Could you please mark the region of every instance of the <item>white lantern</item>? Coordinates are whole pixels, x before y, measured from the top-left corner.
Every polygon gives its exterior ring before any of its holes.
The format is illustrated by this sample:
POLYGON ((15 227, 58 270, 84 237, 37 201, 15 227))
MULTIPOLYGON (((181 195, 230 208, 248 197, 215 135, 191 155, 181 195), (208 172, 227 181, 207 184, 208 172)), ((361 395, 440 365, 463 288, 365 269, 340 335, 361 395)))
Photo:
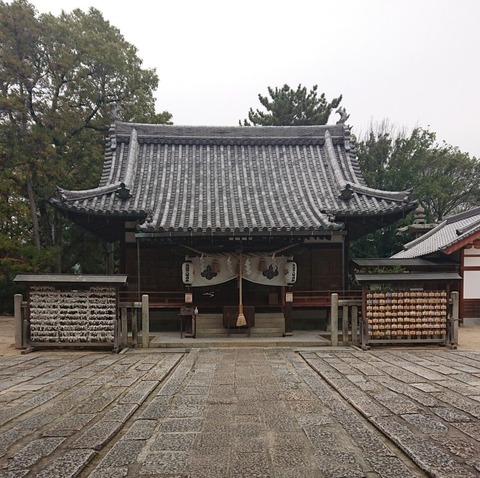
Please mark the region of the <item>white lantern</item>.
POLYGON ((297 278, 297 265, 296 263, 292 261, 288 261, 286 264, 285 277, 286 282, 289 286, 290 285, 295 283, 297 278))
POLYGON ((182 265, 182 279, 183 283, 187 285, 191 285, 193 283, 194 277, 194 268, 192 262, 184 262, 182 265))

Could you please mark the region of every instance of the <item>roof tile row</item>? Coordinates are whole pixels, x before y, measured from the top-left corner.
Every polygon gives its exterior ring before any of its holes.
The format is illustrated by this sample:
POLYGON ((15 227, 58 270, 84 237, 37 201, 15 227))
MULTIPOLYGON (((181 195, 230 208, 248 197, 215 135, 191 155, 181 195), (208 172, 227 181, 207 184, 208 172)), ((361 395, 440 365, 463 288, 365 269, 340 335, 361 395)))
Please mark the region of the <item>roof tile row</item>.
POLYGON ((412 208, 407 192, 386 192, 365 187, 349 138, 349 130, 342 125, 295 127, 186 127, 121 123, 116 123, 107 142, 105 161, 99 187, 88 191, 67 191, 60 188, 58 197, 52 201, 61 209, 92 214, 110 214, 145 215, 146 220, 140 227, 143 231, 230 230, 330 230, 342 227, 331 220, 336 216, 379 215, 393 213, 412 208), (348 185, 352 189, 351 197, 342 198, 341 191, 348 185), (129 191, 130 195, 115 194, 122 186, 129 191))

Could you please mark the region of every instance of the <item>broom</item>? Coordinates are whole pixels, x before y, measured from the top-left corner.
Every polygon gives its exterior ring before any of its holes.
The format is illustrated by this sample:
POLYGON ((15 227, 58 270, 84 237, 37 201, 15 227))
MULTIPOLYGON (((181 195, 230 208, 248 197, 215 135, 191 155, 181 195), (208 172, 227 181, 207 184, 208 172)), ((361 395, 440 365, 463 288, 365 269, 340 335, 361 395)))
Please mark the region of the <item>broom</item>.
POLYGON ((239 265, 239 314, 237 318, 236 325, 238 327, 244 326, 247 324, 245 316, 243 312, 242 288, 242 282, 243 284, 242 275, 242 271, 243 267, 242 262, 242 255, 240 252, 239 265))

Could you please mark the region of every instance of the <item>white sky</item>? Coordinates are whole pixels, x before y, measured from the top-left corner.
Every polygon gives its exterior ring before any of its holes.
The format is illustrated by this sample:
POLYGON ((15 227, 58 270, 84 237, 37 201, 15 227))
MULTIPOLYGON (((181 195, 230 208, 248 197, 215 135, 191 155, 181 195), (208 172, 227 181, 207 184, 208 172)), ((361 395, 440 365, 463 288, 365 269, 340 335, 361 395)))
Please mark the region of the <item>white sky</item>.
MULTIPOLYGON (((387 119, 399 128, 421 126, 436 132, 439 142, 445 141, 480 159, 479 112, 480 108, 480 0, 294 0, 137 0, 133 1, 91 0, 30 0, 37 10, 54 14, 79 8, 86 11, 91 5, 101 11, 105 19, 118 28, 127 40, 137 47, 146 67, 156 68, 160 81, 157 93, 157 111, 169 110, 176 125, 238 125, 238 120, 246 118, 250 107, 259 108, 258 94, 267 95, 267 86, 280 87, 285 83, 294 88, 300 83, 309 89, 316 84, 329 100, 343 94, 342 104, 350 115, 348 122, 356 135, 364 132, 370 123, 387 119)), ((339 115, 331 115, 330 122, 336 122, 339 115)))

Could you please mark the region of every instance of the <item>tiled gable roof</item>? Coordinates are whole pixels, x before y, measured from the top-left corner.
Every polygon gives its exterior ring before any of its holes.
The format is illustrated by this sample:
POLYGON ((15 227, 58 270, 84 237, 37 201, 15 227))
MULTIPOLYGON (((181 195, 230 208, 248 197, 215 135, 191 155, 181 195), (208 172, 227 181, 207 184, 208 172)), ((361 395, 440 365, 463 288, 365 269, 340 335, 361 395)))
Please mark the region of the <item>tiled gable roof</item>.
POLYGON ((365 184, 355 157, 349 129, 342 125, 283 127, 196 127, 138 124, 118 122, 112 127, 107 143, 103 173, 98 188, 84 191, 68 191, 60 188, 52 203, 65 211, 83 214, 112 215, 146 219, 139 229, 148 232, 179 232, 196 231, 226 233, 234 231, 320 231, 342 229, 344 224, 335 221, 335 217, 378 216, 408 212, 413 206, 408 191, 390 192, 368 188, 365 184))
POLYGON ((436 252, 440 252, 458 243, 480 231, 480 208, 476 208, 469 211, 452 216, 446 219, 422 236, 404 246, 405 250, 401 251, 393 256, 393 258, 412 258, 425 256, 436 252))

